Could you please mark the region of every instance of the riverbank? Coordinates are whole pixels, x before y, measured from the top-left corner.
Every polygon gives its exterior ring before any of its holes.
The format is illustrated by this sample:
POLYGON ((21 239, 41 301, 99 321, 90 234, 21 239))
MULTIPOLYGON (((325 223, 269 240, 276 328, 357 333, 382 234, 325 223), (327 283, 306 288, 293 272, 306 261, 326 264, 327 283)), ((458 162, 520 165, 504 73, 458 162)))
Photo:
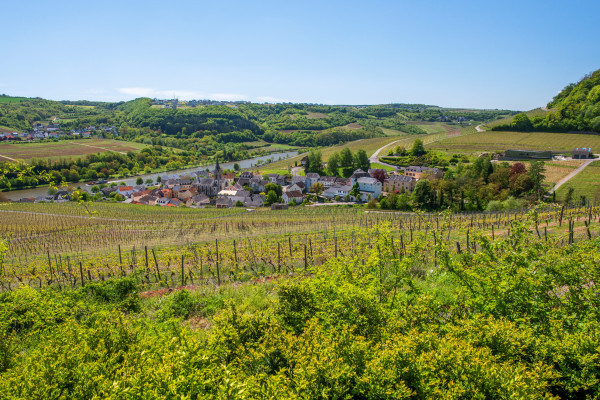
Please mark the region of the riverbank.
MULTIPOLYGON (((125 182, 126 185, 131 186, 135 185, 138 177, 140 177, 145 181, 148 179, 155 181, 157 177, 173 177, 187 174, 191 174, 200 171, 214 169, 215 164, 213 163, 176 170, 154 172, 147 174, 141 174, 125 178, 112 178, 107 183, 116 182, 125 182)), ((289 152, 274 153, 243 160, 220 163, 221 168, 226 169, 233 169, 234 164, 238 164, 241 170, 254 167, 258 165, 266 165, 273 162, 296 156, 299 151, 287 151, 289 152)), ((48 189, 48 185, 43 185, 32 188, 11 190, 12 191, 2 192, 2 195, 9 200, 16 201, 22 198, 35 197, 41 196, 47 194, 48 189)), ((83 181, 68 184, 69 188, 83 187, 86 183, 83 181)))

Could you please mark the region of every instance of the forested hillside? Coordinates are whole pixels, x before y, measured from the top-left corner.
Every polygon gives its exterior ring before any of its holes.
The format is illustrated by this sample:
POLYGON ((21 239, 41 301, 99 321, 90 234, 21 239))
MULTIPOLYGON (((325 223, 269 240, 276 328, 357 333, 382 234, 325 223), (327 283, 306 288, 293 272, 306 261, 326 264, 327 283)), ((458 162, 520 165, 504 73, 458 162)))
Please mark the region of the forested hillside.
POLYGON ((492 130, 539 131, 558 132, 579 131, 600 133, 600 70, 597 70, 581 79, 578 83, 572 83, 568 85, 548 103, 547 108, 555 111, 544 116, 538 115, 531 118, 525 114, 519 114, 508 124, 495 126, 492 130))
MULTIPOLYGON (((0 96, 0 127, 22 131, 29 131, 34 123, 55 121, 65 130, 85 128, 89 126, 108 125, 115 126, 124 132, 126 139, 167 137, 181 139, 199 139, 209 136, 217 142, 224 143, 241 142, 263 139, 270 142, 303 146, 324 146, 357 139, 383 136, 382 128, 392 129, 410 134, 420 134, 427 133, 417 124, 432 122, 455 124, 490 121, 515 113, 507 110, 457 110, 425 105, 397 104, 366 106, 287 104, 226 103, 219 105, 182 106, 175 108, 166 108, 153 104, 153 99, 141 98, 127 102, 109 103, 82 101, 54 101, 37 98, 18 98, 5 96, 0 96)), ((179 147, 186 148, 186 142, 178 142, 179 147)), ((153 144, 163 144, 154 139, 153 144)))

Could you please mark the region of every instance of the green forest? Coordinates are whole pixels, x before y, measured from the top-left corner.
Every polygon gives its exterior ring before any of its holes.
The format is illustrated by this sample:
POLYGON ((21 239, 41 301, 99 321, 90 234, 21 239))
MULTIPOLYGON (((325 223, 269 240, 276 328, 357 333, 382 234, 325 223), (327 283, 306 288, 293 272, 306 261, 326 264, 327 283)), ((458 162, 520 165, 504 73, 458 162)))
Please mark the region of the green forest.
POLYGON ((568 85, 547 104, 547 108, 553 111, 545 116, 535 116, 531 118, 523 113, 516 115, 510 123, 495 126, 492 130, 509 130, 525 132, 537 131, 546 132, 567 132, 571 131, 600 133, 600 69, 583 77, 578 83, 572 83, 568 85))

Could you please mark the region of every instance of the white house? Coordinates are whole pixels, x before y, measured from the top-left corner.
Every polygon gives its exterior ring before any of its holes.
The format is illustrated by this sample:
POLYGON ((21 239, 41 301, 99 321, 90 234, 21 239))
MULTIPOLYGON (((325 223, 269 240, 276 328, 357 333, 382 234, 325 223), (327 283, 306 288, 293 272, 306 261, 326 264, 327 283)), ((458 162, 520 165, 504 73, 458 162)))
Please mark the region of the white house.
MULTIPOLYGON (((351 192, 352 188, 352 187, 348 185, 343 185, 345 186, 333 186, 327 189, 323 192, 323 196, 328 198, 333 199, 338 196, 343 200, 345 200, 345 197, 351 192)), ((350 200, 353 201, 356 199, 352 196, 350 196, 350 200)))
POLYGON ((303 202, 303 197, 302 192, 298 191, 285 191, 287 192, 283 193, 282 198, 285 204, 289 204, 290 202, 295 201, 297 205, 303 202))
POLYGON ((356 182, 358 183, 360 191, 366 193, 367 195, 371 195, 371 197, 376 198, 380 196, 382 192, 382 184, 378 179, 372 178, 363 177, 357 179, 356 182))

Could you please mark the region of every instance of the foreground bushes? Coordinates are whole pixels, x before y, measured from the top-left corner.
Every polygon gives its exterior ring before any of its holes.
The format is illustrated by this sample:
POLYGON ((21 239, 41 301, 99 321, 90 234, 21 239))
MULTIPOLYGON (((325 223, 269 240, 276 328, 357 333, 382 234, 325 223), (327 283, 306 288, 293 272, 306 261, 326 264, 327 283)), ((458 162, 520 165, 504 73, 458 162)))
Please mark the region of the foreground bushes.
POLYGON ((452 254, 436 239, 435 246, 421 237, 403 251, 392 244, 390 233, 382 226, 366 233, 378 239, 355 254, 369 253, 368 261, 351 255, 312 269, 311 274, 283 280, 271 292, 269 285, 249 285, 212 290, 178 291, 160 299, 140 300, 135 281, 119 279, 72 292, 20 290, 0 296, 0 398, 194 398, 199 399, 248 398, 462 399, 597 398, 600 393, 600 338, 598 277, 598 239, 564 248, 538 240, 521 224, 513 225, 510 238, 493 242, 486 237, 478 237, 479 250, 475 253, 452 254), (201 330, 190 329, 197 318, 207 322, 201 330), (430 264, 435 251, 437 268, 430 264))

